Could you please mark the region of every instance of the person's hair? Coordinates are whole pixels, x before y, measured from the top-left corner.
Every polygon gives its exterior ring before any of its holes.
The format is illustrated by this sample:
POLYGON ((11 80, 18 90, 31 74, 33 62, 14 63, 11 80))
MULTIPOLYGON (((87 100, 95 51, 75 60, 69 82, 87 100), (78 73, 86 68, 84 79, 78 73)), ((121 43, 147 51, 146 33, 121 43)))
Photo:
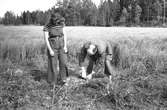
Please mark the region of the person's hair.
POLYGON ((101 59, 101 55, 102 56, 99 52, 97 46, 95 45, 96 50, 97 50, 95 54, 91 56, 90 56, 94 63, 96 64, 100 63, 101 59))
POLYGON ((65 18, 61 16, 62 15, 58 12, 52 12, 50 18, 49 23, 51 24, 49 25, 56 26, 64 26, 65 24, 65 18))
MULTIPOLYGON (((80 55, 79 56, 79 60, 80 58, 79 62, 83 62, 87 54, 87 50, 90 46, 92 43, 90 42, 86 42, 88 43, 85 43, 81 49, 80 55)), ((96 65, 97 64, 100 63, 101 59, 101 55, 98 50, 97 46, 95 44, 95 50, 96 50, 95 54, 90 56, 90 57, 93 61, 96 65)))

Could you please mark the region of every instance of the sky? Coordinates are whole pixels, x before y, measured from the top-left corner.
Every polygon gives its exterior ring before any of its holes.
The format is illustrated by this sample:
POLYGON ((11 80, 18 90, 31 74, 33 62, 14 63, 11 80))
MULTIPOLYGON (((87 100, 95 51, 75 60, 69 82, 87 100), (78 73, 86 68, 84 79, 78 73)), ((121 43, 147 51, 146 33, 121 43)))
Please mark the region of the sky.
MULTIPOLYGON (((0 0, 0 17, 3 17, 5 12, 7 11, 11 11, 15 13, 16 15, 20 15, 21 13, 21 12, 29 10, 29 11, 42 10, 44 11, 49 9, 50 8, 55 4, 56 0, 0 0)), ((92 0, 97 6, 100 2, 100 0, 92 0)))

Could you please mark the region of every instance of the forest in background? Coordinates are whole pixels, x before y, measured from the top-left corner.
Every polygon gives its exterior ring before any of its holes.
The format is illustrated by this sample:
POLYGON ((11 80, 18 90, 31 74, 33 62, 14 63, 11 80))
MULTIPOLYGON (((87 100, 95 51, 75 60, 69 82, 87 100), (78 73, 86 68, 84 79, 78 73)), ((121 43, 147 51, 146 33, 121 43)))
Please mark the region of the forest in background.
POLYGON ((30 12, 31 11, 23 11, 20 15, 16 15, 11 11, 7 11, 1 19, 0 17, 0 23, 6 25, 44 25, 47 21, 49 17, 51 12, 54 10, 59 10, 66 20, 66 25, 69 26, 123 26, 162 26, 162 24, 165 24, 166 17, 167 13, 166 8, 165 0, 101 0, 99 6, 97 6, 90 0, 58 0, 50 9, 46 11, 42 11, 38 10, 30 12))

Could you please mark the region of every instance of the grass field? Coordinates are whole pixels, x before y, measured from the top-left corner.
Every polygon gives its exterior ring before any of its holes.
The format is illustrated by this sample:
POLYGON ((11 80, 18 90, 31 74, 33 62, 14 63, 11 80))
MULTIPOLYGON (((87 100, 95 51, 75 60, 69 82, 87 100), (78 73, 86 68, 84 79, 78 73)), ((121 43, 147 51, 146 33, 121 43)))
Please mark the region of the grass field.
MULTIPOLYGON (((78 74, 78 66, 77 55, 82 44, 88 40, 98 41, 107 40, 118 43, 121 48, 121 58, 118 70, 114 71, 115 75, 111 84, 109 84, 109 91, 107 88, 108 79, 104 78, 97 78, 87 81, 72 77, 68 78, 67 85, 56 89, 55 105, 51 105, 51 89, 46 80, 47 60, 45 43, 41 26, 0 26, 0 103, 0 108, 5 109, 18 108, 16 109, 39 110, 45 109, 68 110, 140 110, 167 110, 167 28, 146 28, 132 27, 128 28, 124 27, 66 27, 65 29, 67 33, 69 54, 68 57, 68 65, 70 73, 74 73, 78 74)), ((96 74, 102 74, 102 70, 100 72, 96 74)))

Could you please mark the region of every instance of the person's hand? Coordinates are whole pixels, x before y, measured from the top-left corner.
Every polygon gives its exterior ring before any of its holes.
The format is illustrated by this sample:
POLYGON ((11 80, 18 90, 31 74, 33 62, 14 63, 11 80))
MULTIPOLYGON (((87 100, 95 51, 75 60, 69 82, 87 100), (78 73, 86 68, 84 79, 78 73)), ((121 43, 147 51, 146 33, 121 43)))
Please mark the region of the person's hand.
POLYGON ((106 60, 110 61, 114 58, 113 57, 112 55, 106 55, 106 60))
POLYGON ((95 72, 93 70, 88 76, 87 74, 87 79, 92 79, 93 74, 95 74, 95 72))
POLYGON ((52 50, 50 50, 50 55, 53 56, 54 56, 54 51, 52 50))
POLYGON ((68 51, 66 45, 64 48, 64 52, 67 53, 68 51))
POLYGON ((87 74, 86 75, 86 71, 84 67, 81 67, 81 68, 80 72, 82 77, 85 78, 86 78, 87 74))

